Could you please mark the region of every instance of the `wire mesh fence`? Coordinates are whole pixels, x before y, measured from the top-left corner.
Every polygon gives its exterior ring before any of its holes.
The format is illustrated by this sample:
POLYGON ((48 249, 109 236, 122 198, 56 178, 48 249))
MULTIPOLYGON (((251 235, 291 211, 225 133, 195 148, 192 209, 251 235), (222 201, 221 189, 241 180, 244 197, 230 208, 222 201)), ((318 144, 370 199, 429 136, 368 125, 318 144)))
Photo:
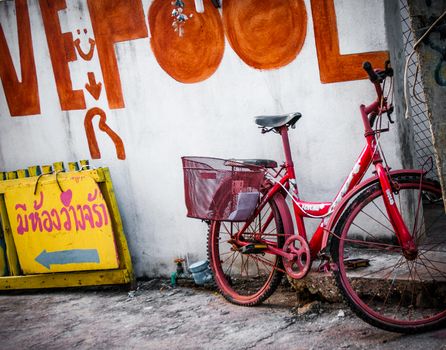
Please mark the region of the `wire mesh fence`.
MULTIPOLYGON (((429 157, 434 158, 434 149, 432 139, 432 133, 430 123, 428 117, 428 112, 423 89, 423 84, 418 73, 417 75, 418 58, 415 53, 412 57, 408 65, 408 70, 407 74, 409 89, 411 96, 410 102, 411 110, 411 120, 413 124, 415 148, 415 165, 420 169, 429 157)), ((412 30, 411 22, 407 0, 400 0, 400 11, 403 36, 403 41, 405 52, 406 58, 411 54, 414 42, 414 38, 412 30)), ((430 178, 438 179, 437 170, 434 164, 430 178)))

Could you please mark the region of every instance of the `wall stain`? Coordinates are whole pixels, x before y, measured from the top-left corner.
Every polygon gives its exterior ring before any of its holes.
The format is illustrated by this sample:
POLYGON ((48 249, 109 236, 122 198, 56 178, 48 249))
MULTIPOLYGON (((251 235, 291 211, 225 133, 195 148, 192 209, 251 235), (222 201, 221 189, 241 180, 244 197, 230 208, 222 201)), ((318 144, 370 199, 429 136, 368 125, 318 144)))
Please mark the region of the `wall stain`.
POLYGON ((280 76, 275 74, 275 72, 273 71, 266 75, 266 85, 273 100, 275 105, 275 109, 276 113, 281 113, 285 112, 283 107, 282 100, 283 95, 281 89, 282 83, 281 85, 280 76))
POLYGON ((2 149, 0 146, 0 171, 5 171, 5 169, 1 167, 5 166, 6 162, 5 164, 5 158, 2 151, 2 149))
POLYGON ((76 155, 74 151, 75 147, 75 143, 73 138, 73 134, 72 130, 71 121, 72 116, 70 116, 70 112, 69 111, 65 111, 64 113, 63 111, 62 121, 64 129, 65 135, 65 139, 67 147, 68 153, 68 158, 74 161, 75 160, 77 159, 76 155))

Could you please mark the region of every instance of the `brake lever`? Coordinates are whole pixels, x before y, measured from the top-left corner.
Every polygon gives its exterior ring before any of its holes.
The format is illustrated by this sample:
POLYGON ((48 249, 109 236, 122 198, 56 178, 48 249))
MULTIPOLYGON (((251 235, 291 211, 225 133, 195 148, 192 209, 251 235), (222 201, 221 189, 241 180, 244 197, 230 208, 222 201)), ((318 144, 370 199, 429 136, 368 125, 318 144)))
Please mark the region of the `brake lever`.
POLYGON ((388 77, 393 77, 394 73, 393 68, 391 66, 390 60, 387 60, 385 63, 385 67, 384 71, 388 77))
POLYGON ((388 119, 391 124, 394 124, 394 120, 392 120, 391 116, 392 112, 393 114, 394 108, 392 105, 387 111, 387 115, 388 119))

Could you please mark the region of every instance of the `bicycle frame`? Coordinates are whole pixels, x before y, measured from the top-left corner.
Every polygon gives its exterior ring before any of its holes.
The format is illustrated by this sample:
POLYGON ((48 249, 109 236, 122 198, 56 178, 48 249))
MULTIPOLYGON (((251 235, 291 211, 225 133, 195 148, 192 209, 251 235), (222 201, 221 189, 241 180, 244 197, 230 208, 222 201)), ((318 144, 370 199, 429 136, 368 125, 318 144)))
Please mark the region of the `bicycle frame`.
MULTIPOLYGON (((264 166, 245 170, 256 170, 256 181, 251 184, 249 175, 242 184, 233 169, 215 186, 218 192, 201 190, 205 194, 213 194, 213 206, 205 205, 204 217, 215 215, 209 222, 207 252, 214 280, 220 293, 231 303, 246 306, 259 305, 277 290, 284 275, 295 281, 304 278, 311 271, 330 272, 352 312, 370 324, 389 331, 411 333, 437 329, 446 325, 446 306, 444 298, 444 288, 446 284, 446 252, 442 248, 446 242, 444 231, 446 223, 440 184, 436 180, 425 177, 430 170, 390 170, 380 145, 380 135, 389 129, 381 124, 386 112, 391 123, 392 104, 383 94, 386 79, 394 76, 388 61, 382 69, 374 69, 369 62, 364 62, 363 67, 376 90, 377 99, 369 105, 359 107, 364 126, 365 143, 351 170, 332 201, 308 201, 300 199, 289 141, 289 131, 301 117, 300 113, 256 117, 255 123, 262 128, 262 133, 273 131, 281 136, 286 161, 278 168, 276 162, 263 159, 217 160, 209 161, 210 166, 215 163, 218 171, 219 166, 243 167, 264 166), (240 220, 219 219, 217 212, 236 213, 248 207, 256 206, 250 217, 240 216, 240 220), (304 223, 306 218, 319 218, 320 222, 312 237, 308 238, 304 223), (317 271, 310 269, 315 259, 320 261, 317 271), (364 179, 368 169, 374 170, 374 175, 364 179), (260 202, 248 201, 246 197, 260 198, 260 202), (238 195, 243 192, 254 193, 247 195, 238 195)), ((386 92, 389 96, 393 88, 391 84, 386 92)))
MULTIPOLYGON (((276 129, 281 135, 285 157, 285 162, 276 174, 270 178, 273 183, 253 215, 253 217, 257 216, 269 200, 278 193, 283 192, 292 197, 295 223, 297 228, 297 235, 301 236, 309 244, 311 259, 316 258, 319 252, 327 247, 330 231, 327 227, 327 222, 331 215, 335 212, 345 196, 351 193, 354 188, 359 185, 369 167, 373 164, 375 168, 377 178, 381 186, 383 193, 384 204, 393 228, 405 256, 409 259, 417 255, 417 248, 411 236, 395 203, 392 184, 387 170, 384 166, 382 157, 375 136, 383 130, 374 131, 370 124, 369 115, 380 115, 389 111, 391 107, 383 96, 382 88, 379 82, 374 82, 375 87, 378 97, 370 106, 360 105, 361 116, 364 124, 366 144, 345 181, 332 202, 313 202, 300 200, 298 191, 288 135, 288 126, 283 126, 276 129), (321 220, 310 241, 308 241, 303 218, 320 218, 321 220), (284 176, 279 175, 285 170, 284 176)), ((264 240, 267 245, 266 253, 279 255, 291 261, 292 256, 268 241, 264 240)), ((249 244, 239 239, 249 225, 249 220, 236 236, 237 243, 242 246, 249 244)), ((262 225, 266 227, 272 219, 271 214, 262 225)), ((294 233, 285 233, 286 238, 294 233)))

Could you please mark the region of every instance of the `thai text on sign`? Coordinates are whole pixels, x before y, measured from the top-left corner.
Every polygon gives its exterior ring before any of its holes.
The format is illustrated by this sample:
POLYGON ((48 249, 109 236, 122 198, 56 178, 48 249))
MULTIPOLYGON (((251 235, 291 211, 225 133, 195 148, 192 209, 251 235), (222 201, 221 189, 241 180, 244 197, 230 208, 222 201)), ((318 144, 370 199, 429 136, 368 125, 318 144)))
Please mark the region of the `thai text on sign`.
POLYGON ((57 182, 55 175, 45 175, 36 183, 36 179, 23 179, 23 185, 5 193, 5 200, 10 219, 11 228, 21 268, 25 274, 68 271, 111 269, 119 267, 110 217, 107 207, 97 183, 90 177, 78 173, 76 174, 60 174, 57 182))

